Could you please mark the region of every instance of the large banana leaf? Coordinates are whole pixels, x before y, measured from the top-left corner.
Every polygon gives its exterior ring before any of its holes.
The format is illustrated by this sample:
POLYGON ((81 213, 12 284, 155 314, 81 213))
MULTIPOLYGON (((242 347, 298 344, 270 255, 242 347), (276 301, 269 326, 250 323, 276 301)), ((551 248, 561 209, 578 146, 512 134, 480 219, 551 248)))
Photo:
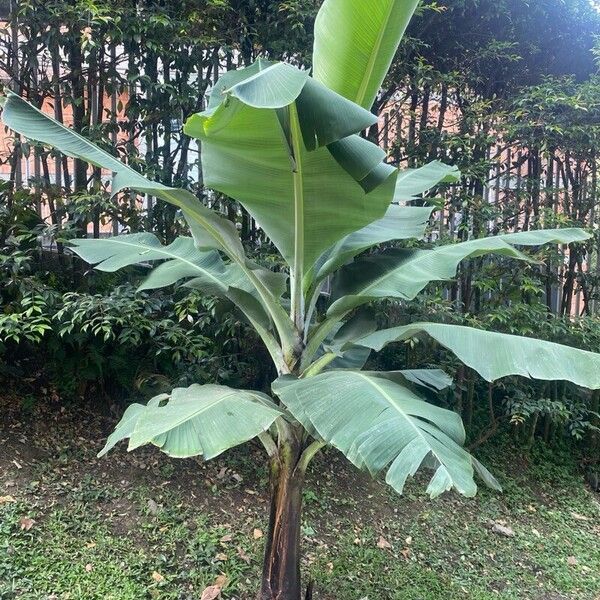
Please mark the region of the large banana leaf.
POLYGON ((353 344, 362 345, 378 351, 389 343, 404 340, 425 333, 450 350, 465 364, 476 371, 490 382, 509 375, 519 375, 535 379, 548 380, 564 380, 592 389, 600 389, 600 354, 590 352, 542 340, 493 332, 458 325, 428 323, 417 323, 393 328, 375 332, 354 340, 353 344))
MULTIPOLYGON (((198 250, 192 238, 180 237, 168 246, 161 245, 159 240, 152 233, 137 233, 102 239, 81 239, 72 241, 73 250, 83 259, 99 270, 113 272, 126 266, 161 260, 165 261, 150 272, 138 289, 142 290, 162 288, 173 284, 183 279, 188 279, 187 285, 208 294, 228 298, 236 304, 261 333, 266 332, 271 326, 270 318, 256 297, 256 289, 237 263, 225 263, 216 250, 202 251, 198 250)), ((287 279, 285 275, 267 271, 264 276, 271 279, 269 287, 279 296, 284 293, 287 279)), ((270 335, 264 336, 270 352, 276 352, 276 344, 270 335)))
POLYGON ((428 487, 428 493, 434 497, 453 487, 464 495, 473 496, 477 489, 473 479, 473 465, 471 457, 461 446, 464 442, 464 430, 460 417, 454 412, 437 407, 424 401, 412 391, 400 383, 404 381, 403 376, 393 373, 365 373, 358 371, 329 371, 306 379, 280 378, 273 384, 273 389, 293 416, 306 427, 316 430, 321 438, 344 453, 350 461, 361 468, 367 468, 373 475, 387 468, 386 482, 401 494, 408 477, 413 475, 424 461, 433 462, 435 473, 428 487))
POLYGON ((331 316, 342 314, 355 307, 378 298, 390 297, 412 299, 431 281, 445 280, 453 277, 460 262, 465 259, 493 253, 521 260, 531 260, 512 245, 536 246, 548 243, 567 243, 583 241, 589 238, 588 234, 580 229, 573 228, 560 230, 544 230, 502 235, 455 244, 444 245, 430 250, 395 250, 380 254, 359 259, 339 271, 334 281, 332 294, 334 302, 327 313, 331 316))
POLYGON ((366 108, 371 107, 388 70, 407 26, 420 0, 325 0, 317 16, 315 24, 315 37, 313 57, 313 69, 315 78, 340 94, 366 108))
MULTIPOLYGON (((378 147, 350 133, 358 132, 373 122, 373 115, 331 91, 290 65, 280 67, 295 84, 293 90, 281 83, 281 75, 272 63, 261 62, 235 75, 235 84, 228 87, 218 84, 217 99, 206 112, 191 116, 184 127, 186 133, 202 141, 202 159, 206 185, 240 201, 273 241, 294 271, 303 277, 322 252, 346 235, 383 216, 392 199, 396 169, 382 162, 384 157, 378 147), (342 146, 335 143, 344 139, 342 146), (353 151, 360 145, 361 152, 353 151)), ((229 75, 226 84, 233 83, 229 75)))
POLYGON ((191 215, 202 225, 205 237, 200 245, 207 248, 217 248, 229 254, 236 254, 240 259, 244 257, 243 248, 234 225, 207 208, 189 191, 165 186, 157 182, 152 182, 110 154, 36 108, 15 94, 9 91, 3 107, 2 120, 7 126, 28 138, 53 146, 68 156, 81 159, 86 162, 113 172, 115 177, 112 191, 113 195, 126 188, 158 197, 182 209, 186 215, 191 215))
POLYGON ((187 388, 175 388, 171 393, 158 396, 149 401, 147 405, 133 404, 128 408, 114 432, 110 435, 105 446, 98 456, 104 455, 120 441, 129 437, 128 451, 145 444, 152 443, 171 456, 180 458, 201 455, 206 459, 212 458, 232 447, 247 441, 267 431, 274 421, 283 414, 267 395, 254 391, 238 390, 223 386, 195 384, 187 388))
POLYGON ((163 246, 155 235, 150 233, 136 233, 101 239, 76 239, 71 242, 72 250, 84 260, 102 271, 113 272, 127 266, 160 260, 167 261, 153 270, 141 285, 139 289, 154 289, 169 286, 180 280, 195 277, 204 277, 212 288, 216 288, 221 292, 226 292, 229 283, 233 281, 244 288, 251 289, 252 285, 246 278, 242 270, 236 265, 226 265, 217 251, 199 251, 192 238, 182 237, 167 246, 163 246))
POLYGON ((265 279, 246 258, 240 239, 234 224, 206 207, 189 191, 165 186, 159 183, 150 181, 111 155, 72 130, 67 128, 11 92, 8 92, 2 115, 3 122, 15 131, 29 138, 55 147, 68 156, 78 158, 114 173, 113 194, 126 188, 157 197, 180 208, 189 224, 198 247, 205 249, 218 249, 239 265, 256 288, 265 309, 273 318, 284 346, 290 349, 295 343, 295 336, 287 315, 265 283, 265 279))

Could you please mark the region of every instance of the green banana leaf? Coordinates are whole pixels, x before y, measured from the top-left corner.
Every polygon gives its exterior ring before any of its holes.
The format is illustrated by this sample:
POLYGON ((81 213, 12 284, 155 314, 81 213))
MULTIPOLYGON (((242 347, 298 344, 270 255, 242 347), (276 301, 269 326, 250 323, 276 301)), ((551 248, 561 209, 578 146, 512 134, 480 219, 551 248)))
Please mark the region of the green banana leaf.
POLYGON ((389 343, 405 340, 422 334, 426 334, 451 351, 466 365, 476 371, 487 381, 493 381, 509 375, 518 375, 539 380, 565 380, 590 389, 600 389, 600 354, 594 353, 555 343, 531 338, 493 332, 458 325, 430 323, 416 323, 410 325, 381 330, 356 339, 352 343, 379 351, 389 343))
POLYGON ((126 188, 157 197, 180 208, 190 226, 196 245, 202 249, 217 249, 227 255, 233 262, 237 263, 256 288, 264 309, 274 321, 285 349, 292 348, 296 342, 296 335, 285 311, 276 299, 277 291, 268 288, 269 277, 264 278, 264 270, 255 271, 256 266, 247 259, 235 225, 206 207, 189 191, 165 186, 159 183, 150 181, 80 135, 56 121, 13 93, 8 92, 1 118, 7 126, 26 137, 55 147, 65 154, 113 172, 114 176, 112 194, 126 188))
POLYGON ((217 248, 229 254, 234 254, 240 258, 245 258, 242 245, 234 225, 207 208, 189 191, 165 186, 157 182, 152 182, 113 156, 74 131, 62 125, 9 90, 2 114, 2 120, 8 127, 30 139, 35 140, 59 149, 65 155, 83 160, 88 163, 105 169, 115 174, 112 192, 114 195, 124 189, 129 189, 155 196, 182 209, 186 215, 194 216, 202 227, 204 237, 199 245, 204 248, 217 248))
POLYGON ((394 197, 394 202, 407 202, 415 199, 428 191, 435 186, 442 183, 457 183, 460 179, 460 172, 457 167, 453 166, 447 165, 439 161, 433 161, 417 169, 406 169, 399 172, 396 182, 394 197))
MULTIPOLYGON (((423 237, 430 217, 434 209, 430 206, 424 207, 402 206, 391 204, 384 217, 347 236, 323 253, 316 262, 314 268, 309 273, 315 289, 319 282, 358 254, 376 245, 390 241, 423 237)), ((399 202, 413 201, 420 195, 441 183, 457 181, 460 174, 457 168, 434 161, 417 169, 408 169, 399 173, 396 182, 394 201, 399 202)))
POLYGON ((238 390, 218 385, 201 385, 195 384, 187 388, 176 388, 169 394, 163 394, 150 400, 147 405, 132 404, 128 409, 98 456, 103 456, 121 440, 129 438, 128 450, 132 450, 145 444, 152 443, 171 456, 181 458, 201 455, 206 459, 214 458, 226 450, 249 440, 267 431, 277 418, 283 414, 267 395, 254 391, 238 390))
POLYGON ((321 255, 315 265, 315 271, 314 278, 317 283, 360 253, 378 244, 394 240, 422 238, 434 208, 390 205, 384 217, 348 235, 321 255))
POLYGON ((235 85, 228 87, 217 84, 219 104, 212 104, 207 111, 191 116, 185 124, 185 133, 202 141, 202 161, 206 185, 241 202, 275 244, 294 272, 303 277, 321 254, 344 236, 382 217, 391 202, 397 170, 382 162, 384 157, 377 146, 352 134, 360 131, 373 122, 373 115, 318 83, 303 72, 287 64, 283 70, 295 83, 291 94, 291 84, 283 85, 280 70, 274 64, 263 61, 235 74, 235 85), (359 145, 361 152, 353 151, 359 145))
POLYGON ((334 316, 344 314, 351 309, 378 298, 390 297, 412 299, 431 281, 450 279, 455 276, 457 267, 462 260, 489 254, 501 255, 520 260, 530 261, 529 257, 513 247, 513 245, 536 246, 548 243, 568 243, 584 241, 589 238, 589 234, 579 228, 557 230, 542 230, 502 235, 455 244, 440 246, 431 250, 395 250, 380 254, 359 259, 339 271, 334 280, 332 294, 333 303, 329 309, 328 316, 334 316))
MULTIPOLYGON (((127 266, 160 260, 166 261, 151 271, 139 289, 154 289, 169 286, 183 279, 195 278, 196 285, 200 279, 205 283, 207 293, 224 295, 230 287, 240 288, 249 292, 255 292, 255 288, 242 269, 235 263, 225 263, 217 251, 202 251, 197 248, 193 239, 188 237, 180 237, 167 246, 163 246, 155 235, 150 233, 134 233, 114 237, 95 239, 77 239, 69 242, 72 250, 84 260, 102 271, 113 272, 127 266)), ((286 290, 287 275, 265 270, 262 280, 268 280, 275 297, 280 297, 286 290)), ((261 268, 257 267, 254 273, 259 273, 261 268)))
POLYGON ((408 369, 400 371, 403 376, 409 381, 417 385, 421 385, 436 391, 440 391, 451 386, 453 382, 450 376, 440 369, 408 369))
POLYGON ((435 471, 427 490, 432 498, 453 487, 462 494, 473 497, 477 488, 473 478, 474 471, 472 457, 461 447, 465 438, 461 419, 457 414, 425 402, 410 389, 401 384, 403 376, 393 373, 366 373, 358 371, 329 371, 302 380, 284 376, 273 383, 273 389, 293 416, 305 426, 315 429, 323 440, 337 448, 356 466, 368 469, 373 475, 387 468, 386 480, 397 492, 402 493, 407 478, 413 475, 424 462, 434 464, 435 471))

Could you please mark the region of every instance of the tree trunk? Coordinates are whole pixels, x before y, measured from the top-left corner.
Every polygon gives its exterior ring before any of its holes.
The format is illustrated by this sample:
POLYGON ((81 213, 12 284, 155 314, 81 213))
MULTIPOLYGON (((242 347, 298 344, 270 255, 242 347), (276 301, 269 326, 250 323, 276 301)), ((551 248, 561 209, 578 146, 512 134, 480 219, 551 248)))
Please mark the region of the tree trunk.
POLYGON ((300 455, 300 444, 283 444, 278 456, 271 463, 271 501, 269 531, 266 541, 261 588, 259 600, 301 600, 300 552, 302 489, 304 481, 304 470, 297 465, 300 455))

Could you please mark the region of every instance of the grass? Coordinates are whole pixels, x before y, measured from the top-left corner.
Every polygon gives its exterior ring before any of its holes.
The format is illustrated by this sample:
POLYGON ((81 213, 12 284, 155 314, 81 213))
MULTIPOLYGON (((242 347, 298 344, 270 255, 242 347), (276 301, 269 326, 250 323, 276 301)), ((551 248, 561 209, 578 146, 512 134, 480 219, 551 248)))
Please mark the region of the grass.
MULTIPOLYGON (((0 599, 73 600, 199 599, 203 589, 221 577, 224 599, 250 600, 255 594, 267 512, 266 475, 258 448, 238 449, 211 463, 171 460, 150 448, 128 455, 120 449, 104 461, 93 457, 107 426, 95 417, 41 416, 20 421, 12 419, 0 436, 4 444, 0 464, 0 599)), ((346 464, 336 452, 328 452, 313 466, 304 496, 305 510, 303 525, 304 572, 316 580, 316 600, 450 600, 459 599, 595 600, 600 597, 600 507, 597 495, 586 489, 573 456, 534 449, 526 458, 506 440, 482 452, 506 489, 503 495, 484 490, 474 500, 449 494, 432 502, 424 495, 422 481, 413 482, 402 499, 346 464), (515 535, 509 538, 490 531, 493 522, 511 527, 515 535)))

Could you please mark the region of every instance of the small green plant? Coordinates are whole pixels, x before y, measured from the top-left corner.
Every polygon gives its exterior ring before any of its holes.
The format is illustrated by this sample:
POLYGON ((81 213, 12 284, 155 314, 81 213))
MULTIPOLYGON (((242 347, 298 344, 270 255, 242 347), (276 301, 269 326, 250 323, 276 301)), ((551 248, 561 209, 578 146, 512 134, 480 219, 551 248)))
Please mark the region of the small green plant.
POLYGON ((383 0, 376 8, 361 0, 325 0, 316 20, 312 75, 289 64, 259 60, 249 68, 225 73, 212 90, 208 109, 187 119, 185 133, 201 141, 204 184, 241 202, 279 250, 288 272, 268 270, 247 257, 234 225, 202 204, 191 192, 154 183, 14 95, 7 97, 3 117, 8 126, 26 136, 55 146, 63 152, 115 173, 114 192, 127 188, 160 198, 181 209, 192 234, 165 246, 150 232, 105 239, 73 241, 74 252, 103 271, 113 271, 129 265, 162 261, 147 277, 140 289, 157 289, 186 279, 186 285, 208 295, 227 297, 246 316, 267 348, 278 376, 271 386, 275 398, 256 390, 241 390, 219 385, 194 385, 156 396, 147 405, 131 404, 101 454, 128 437, 130 450, 151 442, 171 456, 213 458, 229 448, 257 437, 266 449, 270 471, 272 500, 260 593, 261 600, 300 600, 300 555, 302 491, 306 469, 317 452, 327 444, 338 448, 352 463, 375 474, 386 471, 385 481, 401 494, 407 479, 423 466, 434 470, 427 492, 433 497, 453 488, 468 497, 476 494, 475 472, 494 489, 500 487, 489 471, 464 449, 465 432, 459 415, 424 400, 427 390, 442 390, 452 383, 444 372, 434 369, 405 369, 382 373, 362 370, 371 351, 423 336, 433 338, 489 381, 513 374, 547 380, 558 379, 593 388, 600 388, 600 355, 544 341, 450 324, 419 322, 380 331, 364 306, 383 298, 413 299, 432 281, 452 278, 461 260, 490 253, 525 261, 531 259, 514 246, 538 246, 548 243, 574 243, 590 237, 579 229, 522 232, 423 250, 415 248, 375 251, 384 242, 422 237, 433 208, 410 205, 416 198, 438 183, 457 180, 457 170, 436 162, 417 170, 399 171, 385 162, 385 152, 359 135, 378 119, 369 111, 418 0, 383 0), (316 309, 326 282, 331 280, 331 294, 325 310, 316 309))

